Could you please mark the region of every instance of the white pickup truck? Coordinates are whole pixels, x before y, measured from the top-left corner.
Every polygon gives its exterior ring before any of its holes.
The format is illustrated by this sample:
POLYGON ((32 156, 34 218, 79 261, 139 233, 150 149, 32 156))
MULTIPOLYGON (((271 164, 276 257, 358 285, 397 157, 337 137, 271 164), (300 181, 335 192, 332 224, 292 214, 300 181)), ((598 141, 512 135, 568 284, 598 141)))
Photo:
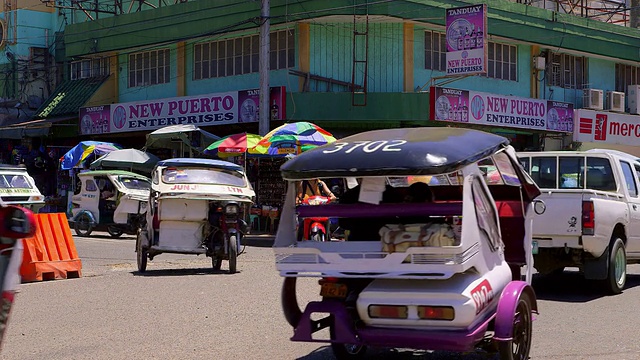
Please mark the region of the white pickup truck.
POLYGON ((611 150, 590 150, 583 152, 569 151, 547 152, 520 152, 518 156, 522 165, 529 173, 543 192, 539 198, 544 201, 547 209, 544 214, 537 216, 533 223, 533 240, 534 266, 540 274, 560 273, 567 267, 578 267, 587 279, 600 280, 606 291, 619 294, 623 289, 626 281, 626 264, 640 261, 640 161, 631 155, 611 150))

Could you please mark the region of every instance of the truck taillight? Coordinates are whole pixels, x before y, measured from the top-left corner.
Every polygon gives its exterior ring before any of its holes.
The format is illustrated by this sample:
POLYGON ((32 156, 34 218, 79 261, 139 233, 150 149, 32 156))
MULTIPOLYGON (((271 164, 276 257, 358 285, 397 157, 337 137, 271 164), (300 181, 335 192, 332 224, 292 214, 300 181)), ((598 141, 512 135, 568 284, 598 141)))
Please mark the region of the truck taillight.
POLYGON ((156 208, 156 212, 155 210, 152 220, 152 226, 154 230, 158 230, 159 228, 160 223, 159 218, 158 211, 156 208))
POLYGON ((595 222, 594 215, 594 205, 592 201, 582 201, 582 235, 593 235, 594 233, 595 222))

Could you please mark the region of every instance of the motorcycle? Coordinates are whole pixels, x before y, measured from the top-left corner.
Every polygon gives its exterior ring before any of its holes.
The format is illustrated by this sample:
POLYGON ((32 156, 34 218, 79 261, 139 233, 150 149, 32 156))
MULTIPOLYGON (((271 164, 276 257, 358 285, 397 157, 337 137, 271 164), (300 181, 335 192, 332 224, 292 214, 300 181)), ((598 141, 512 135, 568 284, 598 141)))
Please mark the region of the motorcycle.
MULTIPOLYGON (((322 242, 327 241, 327 235, 330 228, 330 219, 326 217, 318 217, 314 218, 303 218, 303 232, 305 240, 317 241, 322 242)), ((303 200, 302 205, 321 205, 330 203, 330 198, 323 196, 312 196, 303 200)))

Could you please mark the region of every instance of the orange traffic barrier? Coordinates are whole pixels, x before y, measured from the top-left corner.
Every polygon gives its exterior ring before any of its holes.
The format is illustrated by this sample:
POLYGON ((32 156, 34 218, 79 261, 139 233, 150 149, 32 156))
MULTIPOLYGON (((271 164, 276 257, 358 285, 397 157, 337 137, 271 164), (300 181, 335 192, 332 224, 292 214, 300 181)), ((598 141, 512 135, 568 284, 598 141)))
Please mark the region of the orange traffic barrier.
POLYGON ((81 274, 81 261, 78 256, 66 215, 65 213, 44 213, 35 215, 37 220, 38 228, 34 237, 24 239, 23 261, 20 270, 22 281, 27 282, 72 278, 79 278, 81 274))

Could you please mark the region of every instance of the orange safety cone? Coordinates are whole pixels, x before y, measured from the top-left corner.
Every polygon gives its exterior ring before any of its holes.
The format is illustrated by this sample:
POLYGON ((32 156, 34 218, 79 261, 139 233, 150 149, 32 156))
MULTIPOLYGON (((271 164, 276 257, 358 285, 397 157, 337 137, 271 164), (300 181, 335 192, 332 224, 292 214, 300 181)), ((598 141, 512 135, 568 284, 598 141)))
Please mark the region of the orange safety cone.
POLYGON ((42 214, 35 214, 38 226, 35 236, 24 240, 23 261, 20 270, 22 282, 29 282, 59 279, 80 278, 82 265, 77 253, 67 218, 65 213, 44 213, 42 214))

